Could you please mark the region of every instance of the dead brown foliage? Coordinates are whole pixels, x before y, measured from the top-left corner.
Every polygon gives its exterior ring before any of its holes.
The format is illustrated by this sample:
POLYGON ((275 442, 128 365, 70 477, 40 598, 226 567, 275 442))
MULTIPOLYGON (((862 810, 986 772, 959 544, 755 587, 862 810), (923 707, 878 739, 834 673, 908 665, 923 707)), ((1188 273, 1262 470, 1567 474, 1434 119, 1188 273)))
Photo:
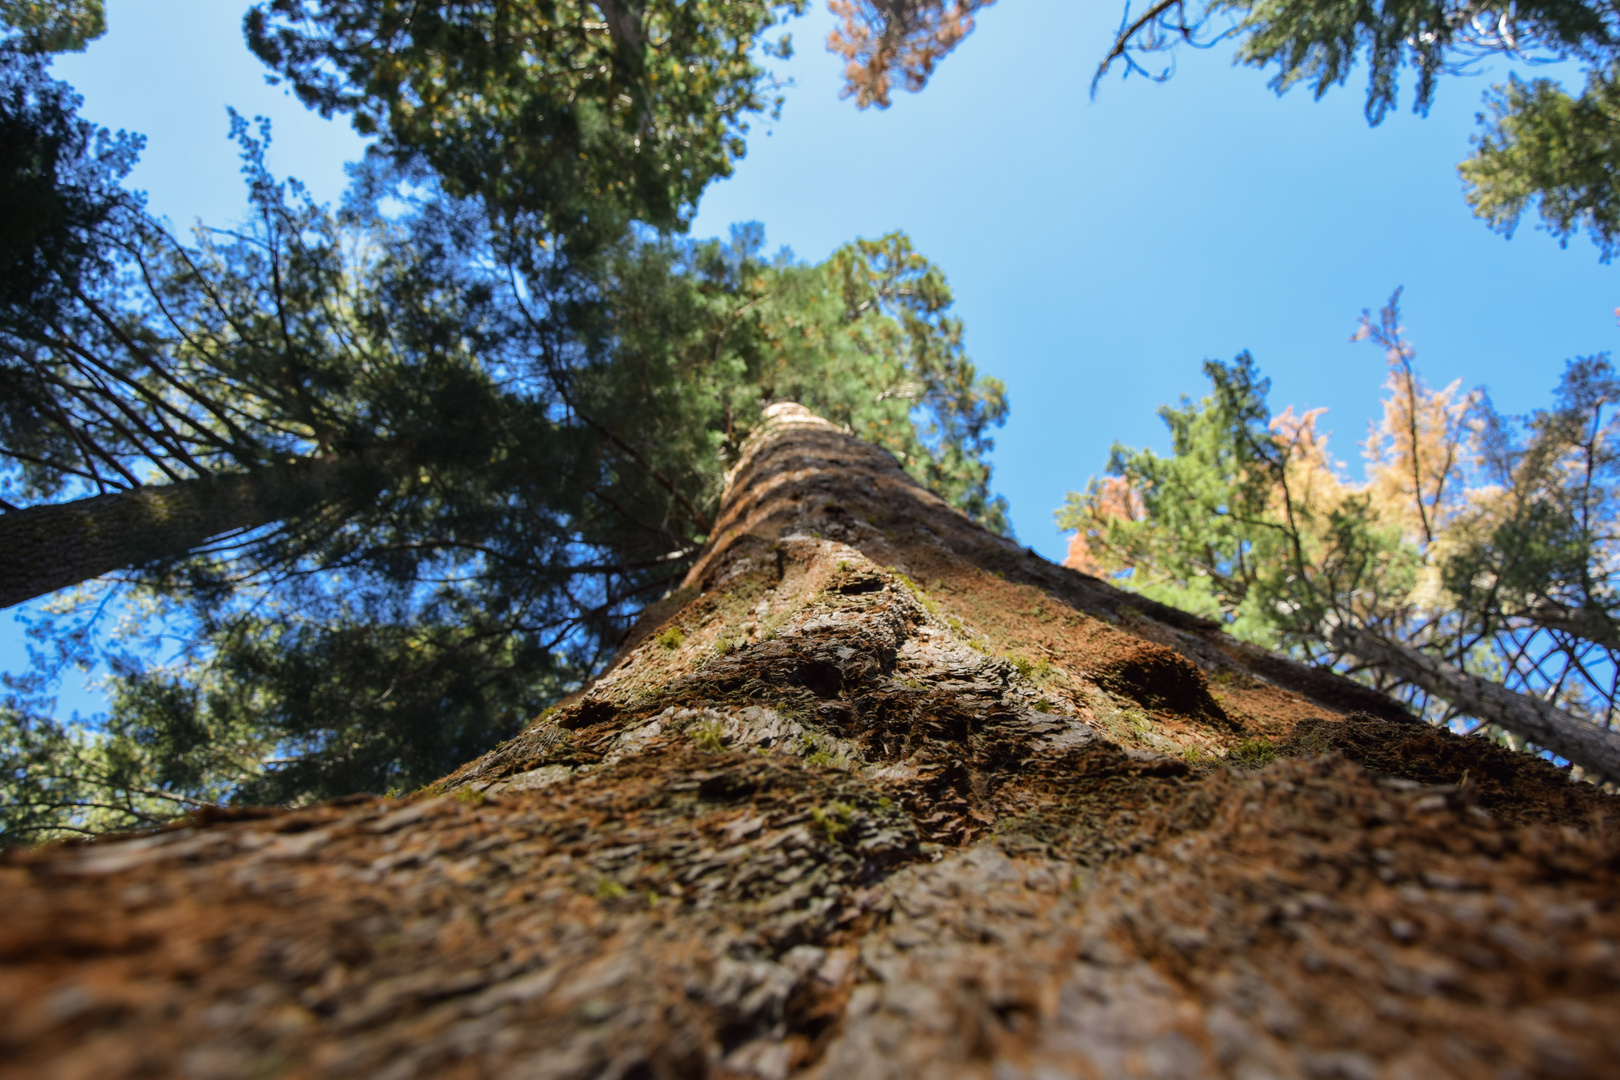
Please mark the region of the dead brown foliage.
POLYGON ((846 58, 844 97, 854 96, 858 106, 887 108, 891 103, 891 91, 896 78, 911 92, 921 91, 937 64, 974 28, 973 14, 994 0, 869 0, 830 0, 829 9, 842 20, 842 26, 829 35, 828 48, 846 58))

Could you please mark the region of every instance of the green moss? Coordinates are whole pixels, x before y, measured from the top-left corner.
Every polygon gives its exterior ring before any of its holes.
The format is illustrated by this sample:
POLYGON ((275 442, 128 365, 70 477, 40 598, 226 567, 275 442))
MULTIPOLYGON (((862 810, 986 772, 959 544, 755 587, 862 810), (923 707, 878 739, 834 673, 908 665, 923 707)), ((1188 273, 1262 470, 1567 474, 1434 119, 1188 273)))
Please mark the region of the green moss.
POLYGON ((839 745, 836 741, 827 736, 814 732, 808 732, 805 737, 810 749, 802 756, 806 764, 820 767, 847 770, 853 765, 850 757, 839 745))
POLYGON ((611 901, 621 899, 628 895, 628 890, 624 885, 613 879, 604 877, 598 880, 593 893, 594 897, 600 901, 611 901))
POLYGON ((1125 709, 1120 711, 1122 717, 1132 730, 1139 734, 1153 733, 1154 726, 1151 720, 1146 714, 1134 709, 1125 709))
POLYGON ((703 752, 712 753, 724 750, 724 732, 723 725, 718 719, 706 719, 692 725, 686 733, 696 747, 703 752))
POLYGON ((686 635, 680 627, 672 625, 665 629, 656 636, 655 641, 666 650, 676 650, 684 643, 686 635))
POLYGON ((852 805, 841 802, 834 802, 825 808, 812 808, 810 814, 813 824, 822 831, 829 842, 836 843, 846 830, 855 810, 852 805))
POLYGON ((920 604, 932 615, 938 617, 941 612, 939 605, 919 586, 903 573, 895 571, 894 578, 907 589, 920 604))
POLYGON ((1229 750, 1225 759, 1228 764, 1238 768, 1253 770, 1264 768, 1276 759, 1276 751, 1271 742, 1261 738, 1255 738, 1241 742, 1229 750))
POLYGON ((462 803, 477 806, 486 801, 486 794, 467 785, 456 790, 454 796, 455 800, 462 803))

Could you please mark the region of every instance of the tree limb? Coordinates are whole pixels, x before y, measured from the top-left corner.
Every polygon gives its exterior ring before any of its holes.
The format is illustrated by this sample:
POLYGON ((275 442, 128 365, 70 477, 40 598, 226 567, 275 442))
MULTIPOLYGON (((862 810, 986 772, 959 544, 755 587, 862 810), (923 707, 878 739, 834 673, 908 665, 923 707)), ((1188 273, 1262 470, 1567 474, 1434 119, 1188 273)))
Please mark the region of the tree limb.
POLYGON ((1459 711, 1494 724, 1556 754, 1607 780, 1620 781, 1620 733, 1609 731, 1531 695, 1520 694, 1411 647, 1389 641, 1371 631, 1340 623, 1324 627, 1327 638, 1345 651, 1453 704, 1459 711))
POLYGON ((0 515, 0 609, 118 570, 181 557, 213 537, 238 530, 254 528, 307 511, 385 473, 398 456, 393 450, 375 450, 338 457, 299 460, 252 470, 104 494, 65 503, 38 505, 0 515))

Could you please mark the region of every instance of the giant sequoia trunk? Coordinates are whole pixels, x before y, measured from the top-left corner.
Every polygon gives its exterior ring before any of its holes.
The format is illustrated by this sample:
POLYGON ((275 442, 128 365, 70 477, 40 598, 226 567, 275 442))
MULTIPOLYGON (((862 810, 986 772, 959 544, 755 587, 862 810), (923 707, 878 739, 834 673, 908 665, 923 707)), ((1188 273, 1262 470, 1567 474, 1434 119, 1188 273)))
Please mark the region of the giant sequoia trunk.
POLYGON ((296 461, 256 469, 110 493, 64 503, 40 505, 0 514, 0 608, 12 606, 114 571, 182 557, 211 539, 236 531, 255 528, 307 512, 322 503, 363 486, 376 477, 387 456, 384 451, 296 461))
POLYGON ((11 853, 0 867, 0 1075, 258 1077, 1313 1077, 1613 1077, 1620 1054, 1620 839, 1606 819, 1613 801, 1538 760, 1424 727, 1364 689, 1266 655, 990 536, 911 482, 889 457, 795 407, 778 407, 735 472, 713 539, 681 590, 650 612, 604 678, 500 748, 403 802, 361 797, 294 811, 216 812, 154 835, 11 853))

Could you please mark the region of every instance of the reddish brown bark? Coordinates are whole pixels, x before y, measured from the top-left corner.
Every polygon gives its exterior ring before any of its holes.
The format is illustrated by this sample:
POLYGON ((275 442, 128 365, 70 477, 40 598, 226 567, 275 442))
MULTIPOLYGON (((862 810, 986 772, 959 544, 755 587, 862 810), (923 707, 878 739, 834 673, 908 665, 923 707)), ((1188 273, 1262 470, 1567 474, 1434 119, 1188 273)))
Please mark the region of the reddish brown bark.
POLYGON ((307 809, 205 817, 152 836, 11 853, 0 870, 0 1076, 1047 1077, 1595 1077, 1611 1075, 1620 1049, 1620 842, 1606 819, 1614 801, 1537 760, 1423 727, 1339 680, 1277 662, 984 533, 907 479, 888 456, 797 410, 779 408, 734 475, 713 541, 680 591, 651 612, 606 677, 502 747, 411 800, 358 799, 307 809))

